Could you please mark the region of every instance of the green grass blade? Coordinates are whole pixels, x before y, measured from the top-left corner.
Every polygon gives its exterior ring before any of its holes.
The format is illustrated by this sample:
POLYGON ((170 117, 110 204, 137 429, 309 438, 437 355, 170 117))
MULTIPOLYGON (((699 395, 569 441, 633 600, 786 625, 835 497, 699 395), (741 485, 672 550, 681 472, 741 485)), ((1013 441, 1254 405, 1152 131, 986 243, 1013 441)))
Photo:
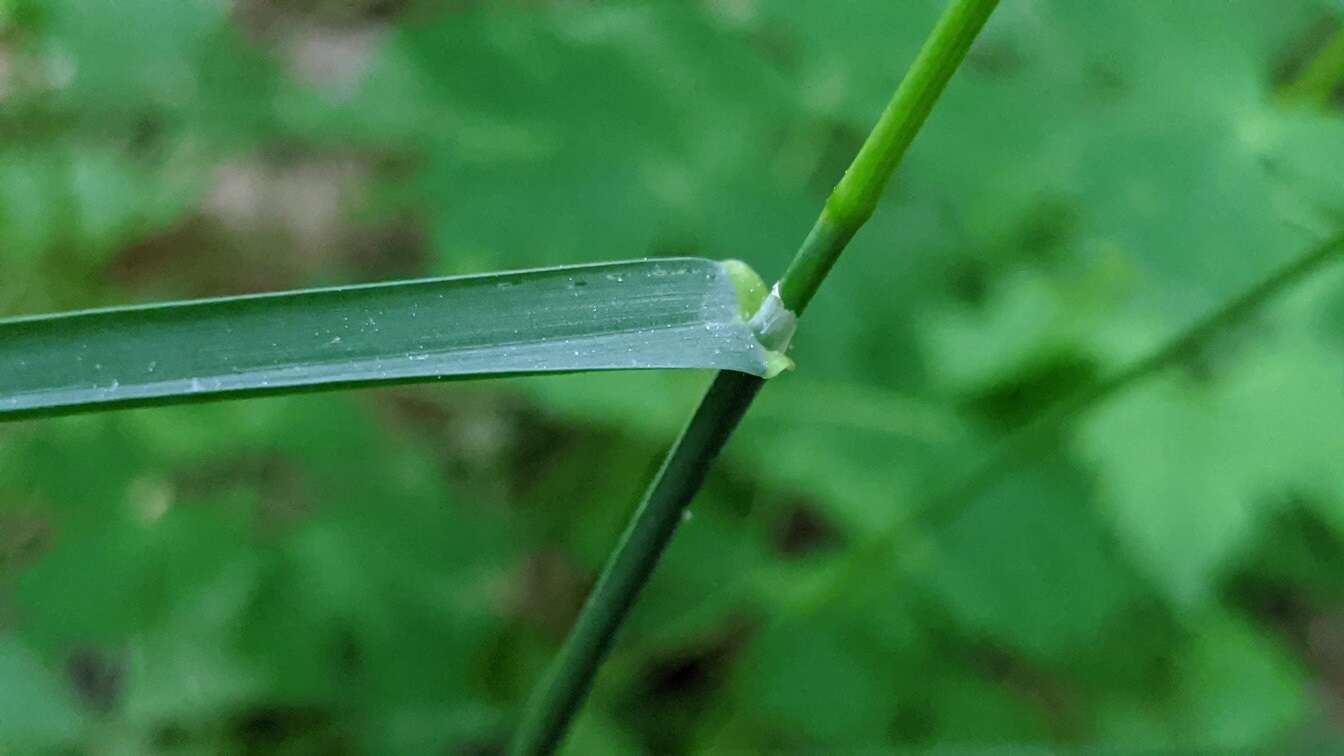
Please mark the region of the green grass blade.
POLYGON ((769 355, 754 338, 739 309, 737 288, 723 263, 695 258, 671 258, 311 290, 77 312, 0 321, 0 420, 119 406, 203 400, 226 395, 290 392, 315 388, 513 374, 649 368, 713 368, 765 375, 769 355))

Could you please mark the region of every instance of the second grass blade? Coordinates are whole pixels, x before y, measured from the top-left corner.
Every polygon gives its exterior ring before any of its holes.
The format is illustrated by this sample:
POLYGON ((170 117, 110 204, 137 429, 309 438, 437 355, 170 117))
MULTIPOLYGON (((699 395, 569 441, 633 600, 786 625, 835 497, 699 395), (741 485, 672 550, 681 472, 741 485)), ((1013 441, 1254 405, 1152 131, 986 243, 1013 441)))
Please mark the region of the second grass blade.
POLYGON ((108 309, 0 321, 0 420, 113 406, 189 401, 227 394, 280 393, 304 388, 512 374, 642 368, 715 368, 765 375, 770 357, 753 336, 744 319, 735 280, 724 263, 694 258, 670 258, 291 292, 108 309))

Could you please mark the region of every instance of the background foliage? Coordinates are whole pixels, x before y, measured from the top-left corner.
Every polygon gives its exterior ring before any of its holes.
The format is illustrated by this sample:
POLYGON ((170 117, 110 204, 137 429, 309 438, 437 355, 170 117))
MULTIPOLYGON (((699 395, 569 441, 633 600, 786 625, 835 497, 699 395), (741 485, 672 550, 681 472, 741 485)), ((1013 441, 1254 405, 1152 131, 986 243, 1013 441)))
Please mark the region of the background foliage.
MULTIPOLYGON (((996 745, 1278 749, 1335 743, 1344 702, 1344 274, 1324 273, 1195 355, 1069 426, 1058 442, 874 559, 854 556, 985 456, 995 441, 1056 399, 1148 352, 1273 268, 1344 226, 1344 75, 1321 57, 1340 45, 1344 6, 1329 1, 1148 3, 1006 0, 920 137, 887 199, 812 307, 792 353, 800 368, 766 389, 639 604, 569 744, 573 754, 962 750, 996 745), (839 590, 805 591, 843 565, 839 590)), ((939 2, 474 3, 425 0, 0 0, 0 315, 126 302, 663 254, 745 258, 767 277, 780 271, 935 17, 939 2)), ((0 427, 0 753, 489 753, 505 739, 517 707, 555 649, 629 509, 707 378, 693 373, 629 373, 393 389, 68 418, 0 427)))

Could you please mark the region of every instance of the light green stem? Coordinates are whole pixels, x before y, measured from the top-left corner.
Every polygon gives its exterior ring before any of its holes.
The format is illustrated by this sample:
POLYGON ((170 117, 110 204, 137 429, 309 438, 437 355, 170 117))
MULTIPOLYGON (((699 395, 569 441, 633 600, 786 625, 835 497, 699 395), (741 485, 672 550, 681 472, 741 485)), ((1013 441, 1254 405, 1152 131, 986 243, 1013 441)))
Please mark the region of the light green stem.
MULTIPOLYGON (((762 385, 760 378, 720 371, 672 450, 609 560, 549 672, 530 697, 509 753, 521 756, 552 753, 558 748, 574 715, 586 695, 620 625, 652 571, 713 462, 762 385)), ((836 189, 778 286, 783 305, 797 314, 803 310, 850 239, 867 220, 893 171, 998 0, 954 0, 940 19, 878 123, 836 189)))
POLYGON ((778 284, 781 298, 786 306, 796 314, 801 314, 848 242, 874 212, 877 202, 888 182, 949 80, 964 58, 971 44, 996 6, 998 0, 961 0, 952 4, 939 20, 872 131, 830 196, 809 235, 778 284))

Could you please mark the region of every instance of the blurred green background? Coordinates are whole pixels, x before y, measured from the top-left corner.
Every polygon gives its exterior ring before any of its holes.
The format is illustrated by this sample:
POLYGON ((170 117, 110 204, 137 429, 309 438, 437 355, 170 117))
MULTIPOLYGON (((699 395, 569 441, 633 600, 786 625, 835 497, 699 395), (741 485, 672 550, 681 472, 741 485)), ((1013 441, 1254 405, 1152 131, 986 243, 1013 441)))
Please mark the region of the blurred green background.
MULTIPOLYGON (((771 383, 743 425, 635 610, 569 742, 569 754, 865 753, 1080 748, 1126 751, 1341 748, 1344 681, 1344 270, 1325 271, 1168 370, 1070 425, 1059 440, 872 559, 869 544, 983 460, 998 439, 1056 400, 1146 354, 1259 278, 1344 226, 1344 3, 1322 0, 1169 2, 1005 0, 920 136, 886 198, 810 309, 792 351, 799 368, 771 383)), ((0 315, 305 286, 670 254, 744 258, 768 278, 780 273, 942 6, 933 0, 723 0, 607 3, 439 0, 0 0, 0 315)), ((707 375, 651 372, 448 384, 114 413, 0 426, 0 754, 495 754, 707 375)))

